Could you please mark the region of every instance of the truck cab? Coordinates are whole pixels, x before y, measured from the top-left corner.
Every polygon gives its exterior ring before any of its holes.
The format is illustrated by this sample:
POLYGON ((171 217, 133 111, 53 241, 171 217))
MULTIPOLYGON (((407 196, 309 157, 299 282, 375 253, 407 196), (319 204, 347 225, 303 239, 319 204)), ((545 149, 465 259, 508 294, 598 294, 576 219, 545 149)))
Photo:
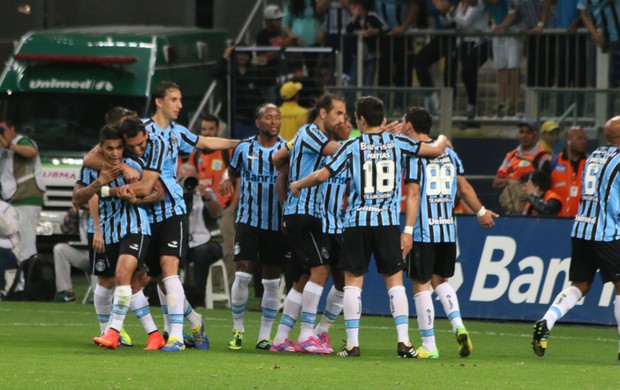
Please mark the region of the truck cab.
POLYGON ((85 153, 98 143, 99 129, 103 126, 104 113, 117 105, 137 111, 141 116, 148 116, 150 89, 161 80, 175 81, 182 88, 184 108, 178 122, 187 123, 212 81, 210 69, 220 58, 226 44, 227 34, 223 31, 184 27, 142 26, 104 26, 95 27, 32 31, 22 37, 0 75, 0 118, 8 119, 16 126, 17 132, 29 136, 37 144, 42 162, 46 187, 45 201, 38 230, 39 236, 52 237, 54 241, 63 239, 60 224, 66 212, 71 206, 72 191, 85 153))

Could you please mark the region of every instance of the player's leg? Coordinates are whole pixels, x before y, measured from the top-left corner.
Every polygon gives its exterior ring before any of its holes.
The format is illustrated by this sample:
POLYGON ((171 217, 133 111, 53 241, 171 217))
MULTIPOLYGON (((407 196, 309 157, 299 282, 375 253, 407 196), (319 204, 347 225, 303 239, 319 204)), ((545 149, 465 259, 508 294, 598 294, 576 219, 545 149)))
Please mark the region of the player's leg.
POLYGON ((342 236, 334 234, 330 236, 330 247, 331 251, 330 270, 334 284, 327 295, 324 312, 316 329, 316 333, 319 340, 327 349, 334 352, 330 344, 330 339, 328 334, 329 329, 336 319, 341 313, 343 309, 344 291, 344 275, 341 269, 338 268, 338 263, 340 258, 342 242, 342 236))

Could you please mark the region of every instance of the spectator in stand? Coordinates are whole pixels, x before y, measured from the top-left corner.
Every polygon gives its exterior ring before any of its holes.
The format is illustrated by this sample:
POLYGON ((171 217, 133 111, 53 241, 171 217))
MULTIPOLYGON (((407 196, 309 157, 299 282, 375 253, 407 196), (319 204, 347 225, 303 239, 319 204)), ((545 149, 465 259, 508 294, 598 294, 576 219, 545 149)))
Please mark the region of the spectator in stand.
POLYGON ((552 216, 557 215, 562 209, 562 203, 560 197, 554 192, 550 190, 550 179, 548 174, 543 171, 533 171, 523 176, 521 180, 523 184, 523 192, 526 198, 526 202, 522 214, 526 216, 552 216))
POLYGON ((541 137, 540 146, 547 151, 554 154, 554 149, 558 144, 561 130, 559 124, 553 121, 545 121, 541 127, 541 137))
POLYGON ((501 35, 505 32, 514 33, 520 30, 517 10, 514 6, 513 2, 508 0, 484 0, 486 9, 490 15, 493 23, 492 33, 494 35, 492 43, 494 64, 498 72, 497 79, 498 91, 497 95, 498 103, 496 107, 496 113, 498 117, 513 116, 516 114, 516 107, 519 89, 519 68, 522 54, 522 44, 519 38, 515 36, 507 36, 501 35))
POLYGON ((286 37, 296 39, 299 46, 306 47, 316 47, 321 46, 325 38, 326 26, 322 18, 317 11, 318 4, 316 0, 288 0, 284 2, 284 13, 282 21, 282 28, 286 37))
POLYGON ((281 127, 280 136, 288 141, 292 141, 299 128, 307 122, 308 111, 306 108, 299 106, 299 92, 303 87, 300 82, 289 82, 283 84, 280 89, 280 95, 283 101, 282 105, 279 107, 281 115, 281 127))
POLYGON ((519 146, 507 154, 501 165, 493 182, 493 188, 503 190, 499 199, 502 206, 507 214, 521 214, 525 203, 525 197, 521 188, 521 184, 520 179, 526 174, 535 170, 540 170, 544 165, 551 158, 551 154, 543 149, 538 142, 538 128, 535 122, 524 120, 519 123, 518 141, 519 146))
POLYGON ((19 240, 18 217, 17 212, 13 206, 6 202, 0 200, 0 298, 2 298, 10 287, 10 280, 6 280, 5 275, 5 271, 13 269, 17 269, 20 258, 19 249, 19 240))
MULTIPOLYGON (((377 37, 381 34, 387 33, 390 29, 386 22, 375 12, 372 9, 371 0, 348 0, 349 7, 352 17, 349 23, 346 27, 346 32, 350 34, 357 31, 364 37, 363 58, 363 68, 364 72, 361 76, 363 86, 370 86, 374 85, 378 54, 378 41, 377 37)), ((357 54, 353 54, 350 70, 351 82, 352 85, 357 85, 358 76, 357 72, 358 66, 358 61, 357 54)))
POLYGON ((553 156, 544 170, 549 173, 551 178, 551 190, 558 194, 562 202, 562 209, 558 215, 560 216, 573 217, 577 214, 581 192, 581 185, 584 168, 587 157, 587 139, 584 129, 578 126, 573 126, 566 131, 565 138, 565 148, 558 154, 553 156))
MULTIPOLYGON (((228 168, 230 161, 231 151, 219 150, 197 149, 189 156, 188 163, 196 168, 198 176, 199 185, 205 188, 209 188, 215 191, 219 203, 222 208, 221 216, 218 220, 219 227, 223 238, 223 260, 225 264, 228 280, 232 282, 234 278, 235 267, 233 259, 234 229, 234 223, 238 199, 238 193, 231 196, 221 195, 218 190, 223 174, 228 168)), ((219 123, 219 119, 215 116, 211 114, 206 114, 201 117, 200 136, 214 137, 218 136, 219 123)))
POLYGON ((0 121, 0 198, 10 203, 18 213, 18 226, 20 234, 20 249, 21 261, 37 254, 36 239, 36 230, 39 222, 43 201, 43 195, 45 188, 38 149, 33 140, 21 134, 17 134, 14 126, 9 121, 0 121))
POLYGON ((466 34, 461 38, 458 38, 457 44, 460 64, 461 62, 461 76, 467 95, 466 117, 473 120, 477 114, 476 106, 477 104, 478 72, 479 68, 488 60, 490 53, 489 39, 476 36, 467 36, 466 33, 476 33, 488 31, 488 17, 484 10, 484 2, 481 0, 461 0, 455 8, 454 13, 446 15, 454 20, 458 33, 466 34))

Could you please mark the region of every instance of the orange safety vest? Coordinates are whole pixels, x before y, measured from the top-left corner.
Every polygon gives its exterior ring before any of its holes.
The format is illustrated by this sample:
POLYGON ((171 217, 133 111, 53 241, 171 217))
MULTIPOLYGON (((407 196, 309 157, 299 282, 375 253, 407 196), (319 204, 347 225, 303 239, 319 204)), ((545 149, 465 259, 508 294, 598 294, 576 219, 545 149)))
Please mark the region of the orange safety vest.
POLYGON ((546 150, 539 146, 536 154, 527 154, 523 156, 520 156, 518 150, 516 149, 506 154, 506 159, 509 163, 509 165, 499 169, 497 173, 497 177, 502 178, 507 178, 513 180, 518 180, 524 175, 537 169, 540 161, 546 155, 551 155, 546 150))
POLYGON ((231 196, 221 196, 218 190, 222 175, 228 167, 230 160, 231 151, 226 151, 220 150, 205 152, 201 150, 195 150, 189 157, 189 163, 196 167, 198 174, 199 184, 214 190, 222 207, 227 207, 231 200, 231 196))
POLYGON ((586 157, 582 157, 579 162, 579 166, 577 172, 574 171, 573 166, 563 151, 557 157, 557 159, 552 160, 551 173, 551 189, 559 196, 563 206, 561 211, 557 216, 565 216, 574 217, 577 213, 580 199, 583 170, 585 165, 586 157), (555 166, 552 164, 555 160, 555 166))
MULTIPOLYGON (((543 201, 548 201, 552 199, 558 200, 561 204, 562 203, 562 199, 554 192, 550 190, 547 190, 543 196, 543 201)), ((524 207, 523 211, 523 215, 527 215, 534 216, 539 215, 537 211, 535 209, 531 209, 531 202, 527 201, 524 207)))

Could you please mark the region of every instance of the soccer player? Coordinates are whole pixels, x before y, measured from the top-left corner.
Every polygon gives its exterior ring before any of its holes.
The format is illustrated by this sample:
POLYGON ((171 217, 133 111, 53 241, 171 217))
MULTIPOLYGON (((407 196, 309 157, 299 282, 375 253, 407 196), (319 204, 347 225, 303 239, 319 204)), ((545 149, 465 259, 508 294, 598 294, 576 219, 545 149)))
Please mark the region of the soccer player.
POLYGON ((581 190, 580 204, 572 227, 571 238, 572 251, 569 272, 571 286, 559 293, 552 304, 542 318, 535 322, 532 342, 534 353, 541 357, 546 353, 549 335, 556 322, 572 309, 581 298, 586 295, 590 288, 597 270, 599 270, 603 283, 612 282, 615 287, 614 314, 618 325, 619 339, 619 350, 618 357, 620 361, 620 261, 618 257, 620 248, 620 116, 615 116, 606 122, 603 129, 607 144, 596 149, 586 160, 581 190))
POLYGON ((374 254, 378 270, 384 277, 390 300, 390 306, 398 334, 397 356, 414 359, 418 353, 409 341, 408 326, 409 307, 401 273, 405 267, 404 256, 411 248, 411 236, 407 234, 400 235, 399 220, 399 211, 401 168, 407 155, 439 156, 444 152, 447 139, 441 135, 433 144, 421 143, 402 136, 384 132, 381 126, 384 121, 383 102, 375 97, 361 97, 356 103, 355 119, 362 135, 345 143, 328 164, 299 181, 291 183, 291 192, 296 197, 302 189, 314 186, 325 181, 331 176, 345 170, 350 179, 349 205, 346 214, 342 256, 340 264, 345 276, 344 299, 344 312, 347 341, 339 355, 345 357, 360 357, 358 334, 362 308, 361 297, 364 275, 367 271, 371 256, 374 254))
MULTIPOLYGON (((273 155, 287 143, 279 134, 281 122, 278 106, 268 103, 257 108, 255 116, 255 124, 258 129, 258 135, 243 140, 235 149, 227 172, 229 177, 225 182, 233 180, 240 189, 240 196, 236 219, 234 253, 236 268, 235 279, 231 288, 233 328, 233 336, 228 345, 228 349, 237 350, 242 349, 244 338, 244 318, 248 296, 248 286, 252 279, 254 268, 259 259, 262 266, 263 276, 262 282, 264 289, 261 305, 262 313, 260 329, 256 348, 266 350, 271 346, 271 329, 279 307, 279 286, 285 252, 283 243, 285 239, 280 230, 281 211, 278 202, 276 183, 277 171, 273 162, 273 155)), ((223 183, 222 188, 227 187, 226 195, 231 193, 227 183, 223 183)))
MULTIPOLYGON (((283 210, 286 234, 293 250, 293 256, 300 262, 300 274, 286 298, 292 310, 301 303, 301 329, 297 342, 297 348, 307 353, 330 354, 331 347, 322 343, 315 333, 316 315, 320 298, 330 273, 330 256, 327 239, 322 230, 323 201, 319 188, 307 188, 297 197, 287 194, 283 210)), ((321 97, 309 115, 308 123, 300 128, 291 144, 288 175, 289 183, 301 179, 323 165, 323 156, 333 155, 340 147, 334 135, 336 126, 344 124, 346 116, 346 107, 343 99, 334 95, 328 94, 321 97)), ((281 347, 295 323, 297 315, 288 311, 289 307, 285 302, 286 309, 283 313, 281 325, 291 325, 287 328, 280 326, 275 341, 281 347)), ((280 161, 285 165, 287 149, 279 151, 275 158, 276 164, 280 161)))
MULTIPOLYGON (((422 344, 417 351, 417 358, 438 358, 439 354, 435 344, 434 327, 434 308, 430 289, 431 285, 441 301, 447 316, 452 325, 459 347, 459 356, 464 357, 469 356, 473 348, 468 332, 463 324, 456 293, 447 280, 454 275, 456 255, 456 223, 454 213, 455 199, 458 191, 465 204, 473 210, 477 210, 477 218, 482 227, 489 228, 493 226, 493 218, 498 215, 485 209, 480 202, 475 191, 464 176, 464 172, 461 160, 453 149, 447 148, 443 154, 434 158, 408 157, 405 178, 407 193, 406 223, 405 231, 413 234, 414 245, 408 259, 408 272, 412 282, 417 317, 422 344)), ((430 133, 433 119, 424 108, 412 107, 403 115, 403 125, 406 136, 423 143, 433 142, 430 133)))
MULTIPOLYGON (((149 241, 150 231, 147 212, 143 208, 133 205, 137 200, 134 195, 131 203, 122 199, 109 197, 109 188, 126 188, 120 195, 131 197, 120 174, 122 169, 120 165, 121 161, 140 172, 140 164, 130 159, 123 159, 123 138, 116 127, 106 126, 100 131, 100 148, 110 168, 98 172, 88 168, 82 168, 74 190, 73 202, 78 205, 86 203, 99 192, 98 212, 94 212, 100 219, 100 230, 103 234, 107 262, 96 262, 96 270, 103 277, 114 277, 116 285, 111 320, 103 336, 93 338, 94 343, 113 349, 117 347, 121 330, 132 299, 132 280, 137 269, 144 260, 149 241)), ((161 348, 165 343, 150 314, 147 303, 143 310, 140 320, 149 336, 146 349, 153 350, 161 348)), ((103 252, 101 247, 97 252, 103 252)), ((137 289, 141 291, 138 283, 137 289)))

